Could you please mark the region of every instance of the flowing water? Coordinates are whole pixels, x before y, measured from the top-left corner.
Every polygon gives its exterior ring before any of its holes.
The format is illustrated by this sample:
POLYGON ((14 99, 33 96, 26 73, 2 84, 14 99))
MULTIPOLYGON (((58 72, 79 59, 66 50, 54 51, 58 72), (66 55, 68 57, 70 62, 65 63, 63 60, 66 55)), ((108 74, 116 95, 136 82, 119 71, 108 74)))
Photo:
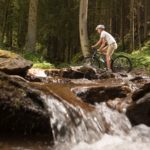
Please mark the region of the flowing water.
POLYGON ((62 102, 51 96, 46 96, 45 99, 51 118, 50 120, 53 131, 53 135, 55 139, 55 144, 52 146, 46 143, 31 141, 16 141, 16 140, 9 142, 0 144, 0 149, 5 150, 86 150, 104 150, 102 149, 111 150, 117 150, 115 149, 122 150, 149 150, 150 142, 150 128, 144 125, 140 125, 138 126, 132 127, 128 119, 124 114, 112 109, 108 108, 105 103, 97 104, 95 110, 91 112, 87 112, 79 107, 74 107, 66 102, 62 102))
POLYGON ((53 131, 53 135, 55 138, 55 146, 49 146, 45 144, 39 142, 31 141, 16 141, 16 140, 9 142, 0 144, 0 149, 5 150, 64 150, 104 150, 102 149, 111 150, 131 150, 129 149, 136 150, 149 150, 150 142, 150 128, 143 125, 132 127, 125 115, 118 112, 107 107, 105 103, 97 104, 95 111, 87 113, 83 110, 79 108, 70 107, 69 104, 58 101, 52 97, 47 97, 47 103, 49 111, 52 116, 50 121, 53 131))

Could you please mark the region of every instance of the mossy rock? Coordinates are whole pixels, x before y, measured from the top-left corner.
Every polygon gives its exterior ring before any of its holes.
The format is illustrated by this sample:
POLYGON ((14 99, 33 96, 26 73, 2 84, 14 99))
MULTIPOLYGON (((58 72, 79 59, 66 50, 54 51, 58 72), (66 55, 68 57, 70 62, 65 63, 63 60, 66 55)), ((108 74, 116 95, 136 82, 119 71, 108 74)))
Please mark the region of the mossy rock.
POLYGON ((19 55, 12 52, 10 52, 6 50, 0 50, 0 71, 7 73, 7 74, 20 75, 24 76, 26 73, 28 69, 32 67, 32 62, 24 59, 23 57, 19 56, 19 55))

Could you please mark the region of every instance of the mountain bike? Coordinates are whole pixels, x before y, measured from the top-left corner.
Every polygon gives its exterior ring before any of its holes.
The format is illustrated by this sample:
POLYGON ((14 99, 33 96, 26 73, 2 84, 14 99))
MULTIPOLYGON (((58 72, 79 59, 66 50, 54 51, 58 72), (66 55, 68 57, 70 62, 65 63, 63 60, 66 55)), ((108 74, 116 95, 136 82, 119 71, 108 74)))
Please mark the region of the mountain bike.
MULTIPOLYGON (((111 67, 112 71, 116 73, 117 72, 127 72, 127 73, 131 71, 132 69, 132 65, 131 61, 127 56, 123 55, 119 55, 115 57, 114 58, 114 54, 111 59, 111 67)), ((98 52, 97 49, 93 48, 91 49, 93 52, 90 62, 92 64, 90 65, 96 68, 105 69, 107 68, 106 64, 105 55, 101 53, 98 52)))

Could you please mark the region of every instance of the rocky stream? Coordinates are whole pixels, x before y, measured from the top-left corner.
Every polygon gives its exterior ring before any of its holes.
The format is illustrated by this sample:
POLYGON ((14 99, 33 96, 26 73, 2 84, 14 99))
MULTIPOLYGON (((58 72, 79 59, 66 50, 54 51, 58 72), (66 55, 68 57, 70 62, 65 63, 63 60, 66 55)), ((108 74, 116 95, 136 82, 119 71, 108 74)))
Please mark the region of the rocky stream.
POLYGON ((0 50, 0 132, 0 150, 86 150, 117 150, 148 150, 150 146, 150 78, 144 69, 134 70, 128 74, 123 72, 119 73, 113 73, 102 70, 98 70, 89 66, 78 66, 60 69, 38 69, 32 68, 32 62, 26 60, 16 54, 0 50))

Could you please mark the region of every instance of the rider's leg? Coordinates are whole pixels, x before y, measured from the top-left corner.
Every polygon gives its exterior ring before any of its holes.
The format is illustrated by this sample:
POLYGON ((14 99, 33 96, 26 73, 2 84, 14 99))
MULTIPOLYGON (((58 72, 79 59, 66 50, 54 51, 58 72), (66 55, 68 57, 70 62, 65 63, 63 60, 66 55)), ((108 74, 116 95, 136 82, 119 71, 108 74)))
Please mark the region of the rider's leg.
POLYGON ((108 70, 111 70, 111 60, 112 54, 115 52, 113 51, 117 48, 113 45, 115 44, 110 44, 108 47, 106 55, 106 62, 108 70))
POLYGON ((103 54, 106 55, 108 47, 108 45, 103 48, 101 49, 98 49, 98 53, 99 52, 103 54))
POLYGON ((108 70, 111 70, 111 66, 110 61, 111 57, 108 55, 106 55, 106 62, 108 70))

